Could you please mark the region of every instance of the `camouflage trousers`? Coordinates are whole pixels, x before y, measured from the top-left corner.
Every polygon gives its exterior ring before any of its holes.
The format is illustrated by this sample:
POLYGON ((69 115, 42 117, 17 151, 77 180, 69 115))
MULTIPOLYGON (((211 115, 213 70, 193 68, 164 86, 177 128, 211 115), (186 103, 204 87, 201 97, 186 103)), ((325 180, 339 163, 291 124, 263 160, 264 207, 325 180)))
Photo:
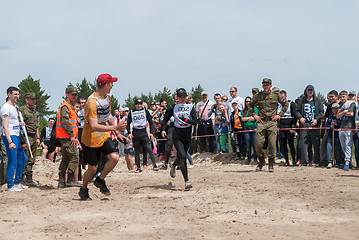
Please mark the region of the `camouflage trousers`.
POLYGON ((257 123, 257 130, 255 136, 255 144, 257 155, 260 158, 265 157, 263 151, 263 147, 266 137, 268 137, 268 157, 271 158, 275 158, 276 156, 276 147, 277 127, 277 122, 269 121, 264 121, 261 123, 257 123))
MULTIPOLYGON (((30 137, 29 135, 29 141, 31 146, 32 158, 31 157, 29 149, 29 146, 26 147, 25 152, 26 156, 28 160, 25 167, 24 172, 25 176, 27 174, 32 174, 33 170, 32 170, 35 163, 36 156, 36 152, 37 148, 36 143, 37 138, 35 137, 30 137)), ((27 145, 27 142, 26 143, 27 145)))
POLYGON ((66 170, 70 173, 74 173, 78 165, 79 161, 79 155, 77 147, 71 146, 70 143, 70 139, 61 139, 60 142, 61 142, 61 146, 62 158, 59 168, 59 174, 63 176, 64 175, 66 174, 66 170))
POLYGON ((6 183, 7 173, 7 155, 5 146, 1 138, 0 139, 1 154, 0 159, 1 157, 0 164, 0 185, 4 184, 6 183))

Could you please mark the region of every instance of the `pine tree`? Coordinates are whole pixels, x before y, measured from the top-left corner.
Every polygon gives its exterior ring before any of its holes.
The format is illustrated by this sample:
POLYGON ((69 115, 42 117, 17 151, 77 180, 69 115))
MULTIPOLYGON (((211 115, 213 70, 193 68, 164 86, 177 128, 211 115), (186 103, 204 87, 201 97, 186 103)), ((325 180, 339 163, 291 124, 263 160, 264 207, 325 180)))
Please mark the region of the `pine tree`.
POLYGON ((84 78, 81 82, 82 83, 76 83, 76 87, 78 91, 78 95, 81 96, 85 96, 83 97, 88 98, 95 90, 96 92, 96 81, 93 82, 95 83, 91 83, 84 78))
POLYGON ((31 77, 31 75, 28 76, 28 77, 22 80, 18 86, 20 94, 19 100, 18 100, 17 104, 19 107, 25 105, 25 94, 29 92, 34 92, 37 99, 37 103, 36 110, 41 117, 55 114, 57 112, 49 110, 49 108, 47 103, 46 101, 51 97, 47 94, 45 94, 45 90, 41 90, 40 81, 40 79, 36 80, 31 77))
POLYGON ((190 93, 192 94, 193 102, 196 103, 200 102, 202 100, 201 95, 202 91, 204 91, 204 90, 200 84, 197 84, 199 85, 195 88, 192 87, 191 91, 190 93))
POLYGON ((167 103, 167 106, 170 106, 174 104, 174 98, 173 100, 175 93, 173 93, 166 87, 164 87, 163 91, 160 91, 154 95, 156 96, 154 97, 156 101, 160 101, 161 99, 165 99, 167 103))

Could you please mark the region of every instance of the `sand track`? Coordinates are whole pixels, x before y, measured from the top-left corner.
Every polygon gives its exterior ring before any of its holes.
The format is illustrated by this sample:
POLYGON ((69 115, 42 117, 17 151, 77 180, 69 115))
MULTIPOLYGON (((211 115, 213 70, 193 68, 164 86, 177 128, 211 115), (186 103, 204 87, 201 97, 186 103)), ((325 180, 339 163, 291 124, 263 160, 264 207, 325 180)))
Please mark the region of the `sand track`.
POLYGON ((273 174, 268 173, 266 166, 263 172, 254 172, 255 165, 241 165, 229 154, 220 155, 198 154, 194 156, 195 167, 189 170, 190 179, 194 187, 189 191, 183 191, 184 183, 181 173, 177 170, 177 177, 173 180, 169 175, 169 170, 154 172, 149 167, 141 174, 127 172, 123 158, 107 180, 112 195, 104 196, 91 184, 89 188, 92 201, 80 202, 77 194, 78 188, 57 189, 57 173, 58 163, 37 160, 34 176, 44 187, 27 189, 19 193, 8 193, 4 185, 0 190, 0 239, 157 239, 340 239, 359 239, 359 171, 353 170, 346 172, 336 169, 327 169, 311 167, 285 167, 278 163, 273 174))

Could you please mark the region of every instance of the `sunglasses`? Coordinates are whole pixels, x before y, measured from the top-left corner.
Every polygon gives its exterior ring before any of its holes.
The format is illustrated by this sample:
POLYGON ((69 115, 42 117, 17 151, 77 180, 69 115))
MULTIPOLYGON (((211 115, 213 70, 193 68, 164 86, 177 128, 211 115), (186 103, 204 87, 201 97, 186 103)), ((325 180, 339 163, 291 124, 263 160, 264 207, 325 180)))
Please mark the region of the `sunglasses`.
POLYGON ((236 91, 229 91, 231 93, 236 91))
POLYGON ((222 99, 223 101, 227 101, 229 99, 223 98, 222 99))

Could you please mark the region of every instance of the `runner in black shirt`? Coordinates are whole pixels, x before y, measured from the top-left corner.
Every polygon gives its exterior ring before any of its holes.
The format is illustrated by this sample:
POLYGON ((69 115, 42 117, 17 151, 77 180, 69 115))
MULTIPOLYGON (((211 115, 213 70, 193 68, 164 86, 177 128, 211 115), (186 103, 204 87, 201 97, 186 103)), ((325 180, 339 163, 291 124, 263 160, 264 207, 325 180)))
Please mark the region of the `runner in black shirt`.
POLYGON ((185 89, 181 88, 177 90, 178 102, 174 105, 168 108, 164 117, 164 119, 161 123, 162 136, 166 138, 166 133, 164 130, 167 123, 172 116, 174 117, 174 123, 173 142, 175 147, 177 151, 178 156, 171 166, 170 175, 173 179, 176 174, 176 166, 179 166, 185 181, 185 189, 189 189, 193 187, 192 186, 188 179, 188 171, 186 161, 187 152, 189 148, 191 141, 192 125, 196 125, 197 121, 196 112, 192 104, 186 104, 187 93, 185 89))
POLYGON ((151 141, 153 138, 153 130, 154 128, 151 115, 143 106, 143 103, 141 99, 137 99, 135 102, 135 110, 131 111, 128 116, 127 120, 127 124, 128 138, 133 142, 133 146, 135 151, 135 163, 137 167, 136 172, 142 172, 140 164, 139 154, 142 148, 144 154, 149 153, 152 163, 154 172, 155 171, 159 170, 156 164, 156 160, 154 154, 152 150, 150 139, 149 139, 146 127, 148 121, 150 129, 150 135, 151 141), (133 131, 129 125, 132 123, 133 131))

